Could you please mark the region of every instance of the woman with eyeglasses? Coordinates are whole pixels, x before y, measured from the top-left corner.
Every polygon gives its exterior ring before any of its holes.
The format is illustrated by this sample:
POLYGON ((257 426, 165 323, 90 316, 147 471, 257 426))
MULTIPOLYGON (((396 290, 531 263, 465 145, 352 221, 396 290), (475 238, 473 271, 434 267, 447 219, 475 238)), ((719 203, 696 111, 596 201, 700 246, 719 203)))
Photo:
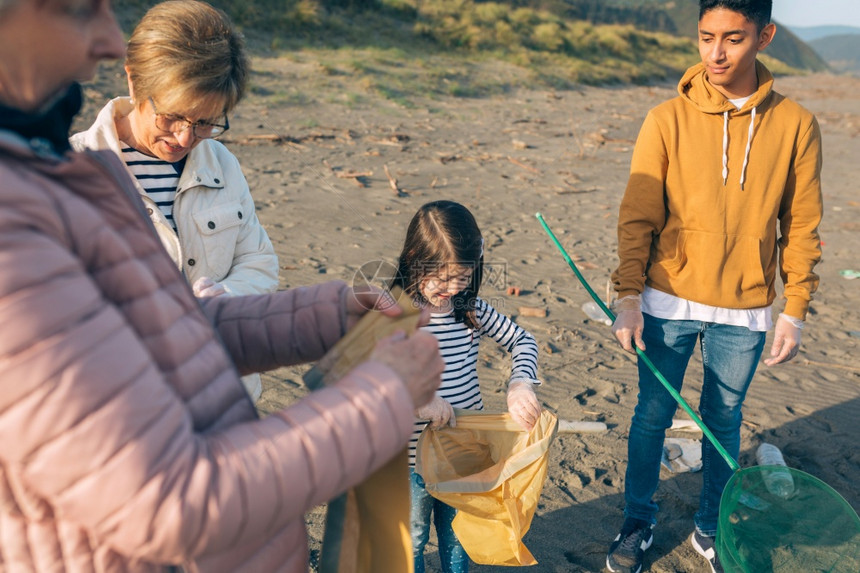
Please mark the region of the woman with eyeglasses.
MULTIPOLYGON (((229 129, 228 115, 244 95, 249 66, 241 37, 225 14, 205 3, 192 0, 175 0, 158 4, 148 11, 134 30, 128 44, 126 64, 130 97, 118 97, 108 103, 88 130, 71 137, 74 148, 110 149, 119 155, 134 178, 149 215, 162 242, 199 297, 256 294, 275 291, 278 286, 278 261, 272 245, 256 215, 254 203, 237 159, 215 139, 229 129)), ((242 379, 254 402, 262 392, 259 374, 251 374, 242 379)))

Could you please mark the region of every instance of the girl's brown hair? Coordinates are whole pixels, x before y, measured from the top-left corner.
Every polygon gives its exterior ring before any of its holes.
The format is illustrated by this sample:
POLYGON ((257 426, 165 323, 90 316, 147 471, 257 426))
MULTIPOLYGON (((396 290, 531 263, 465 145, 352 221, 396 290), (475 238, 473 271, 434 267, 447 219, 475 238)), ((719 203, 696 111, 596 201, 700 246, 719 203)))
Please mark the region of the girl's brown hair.
POLYGON ((398 269, 392 284, 402 288, 415 299, 424 301, 420 289, 421 281, 448 266, 474 269, 471 280, 466 288, 451 299, 455 320, 473 328, 478 328, 475 307, 483 272, 483 240, 477 224, 471 212, 461 204, 451 201, 442 200, 424 204, 413 217, 408 227, 405 242, 398 261, 398 269))
POLYGON ((200 109, 210 113, 213 101, 223 102, 223 114, 231 111, 244 95, 249 75, 249 64, 242 37, 236 30, 226 14, 204 2, 193 0, 170 0, 154 6, 146 13, 134 30, 128 44, 126 66, 134 88, 134 97, 141 103, 152 97, 163 110, 179 109, 189 113, 200 109))

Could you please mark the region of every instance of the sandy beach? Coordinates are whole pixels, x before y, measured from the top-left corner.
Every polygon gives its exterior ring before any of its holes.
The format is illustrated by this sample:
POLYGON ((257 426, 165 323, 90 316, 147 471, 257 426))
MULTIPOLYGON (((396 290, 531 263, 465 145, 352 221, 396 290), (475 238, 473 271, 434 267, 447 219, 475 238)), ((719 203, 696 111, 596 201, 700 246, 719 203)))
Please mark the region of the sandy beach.
MULTIPOLYGON (((551 447, 550 472, 526 543, 539 562, 530 572, 597 572, 603 569, 606 550, 621 524, 627 435, 637 392, 635 357, 620 350, 607 325, 588 318, 580 307, 591 299, 536 221, 535 212, 541 212, 596 292, 606 298, 608 277, 615 266, 616 220, 635 138, 646 110, 675 94, 674 84, 607 88, 585 87, 575 91, 521 90, 486 99, 438 98, 405 106, 370 95, 353 104, 334 97, 342 87, 338 75, 319 82, 320 70, 296 60, 260 57, 254 61, 256 91, 239 105, 224 140, 243 166, 262 220, 280 257, 281 289, 335 279, 352 281, 362 265, 376 261, 395 262, 410 218, 421 203, 442 198, 459 201, 473 211, 486 239, 486 262, 492 266, 480 294, 535 335, 540 347, 540 402, 562 420, 603 421, 609 429, 595 434, 562 433, 551 447), (310 86, 304 100, 277 101, 265 93, 264 86, 310 86), (546 317, 525 316, 522 307, 546 309, 546 317), (510 286, 520 287, 519 297, 507 294, 510 286)), ((825 215, 821 228, 824 257, 817 269, 822 283, 812 303, 800 353, 792 363, 774 367, 760 366, 746 400, 740 466, 755 465, 755 449, 763 440, 780 446, 788 464, 822 479, 860 510, 860 353, 860 283, 839 272, 860 269, 860 196, 857 192, 860 127, 860 78, 827 75, 777 78, 776 89, 815 112, 823 130, 825 215)), ((656 499, 661 507, 654 545, 645 558, 648 570, 661 573, 706 571, 706 565, 688 543, 702 475, 664 471, 656 499)), ((308 366, 277 370, 263 375, 262 416, 307 393, 301 379, 308 366)), ((483 345, 479 372, 488 410, 504 409, 504 391, 510 360, 501 348, 483 345)), ((97 80, 86 86, 87 104, 75 127, 85 127, 109 96, 124 95, 120 67, 105 67, 97 80)), ((682 395, 696 408, 700 388, 701 362, 695 355, 682 395)), ((308 514, 312 553, 319 552, 324 506, 308 514)), ((473 572, 504 572, 510 568, 473 565, 473 572)), ((427 562, 433 572, 439 559, 432 547, 427 562)), ((698 432, 672 432, 673 436, 701 438, 698 432)))

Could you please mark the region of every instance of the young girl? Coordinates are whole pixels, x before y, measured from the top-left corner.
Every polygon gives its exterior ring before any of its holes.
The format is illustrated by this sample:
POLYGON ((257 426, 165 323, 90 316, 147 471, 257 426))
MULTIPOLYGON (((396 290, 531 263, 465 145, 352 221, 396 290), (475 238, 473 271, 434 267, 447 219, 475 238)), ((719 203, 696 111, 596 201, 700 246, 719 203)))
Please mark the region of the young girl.
POLYGON ((434 516, 443 573, 465 573, 468 569, 468 558, 450 526, 457 510, 429 496, 421 476, 414 472, 416 446, 419 435, 428 423, 435 427, 456 424, 452 407, 482 411, 483 405, 476 368, 480 338, 489 336, 512 354, 512 365, 507 394, 508 412, 524 429, 531 430, 542 412, 532 387, 537 384, 537 344, 530 334, 477 296, 483 271, 483 240, 474 217, 463 205, 450 201, 436 201, 423 205, 410 222, 393 284, 401 287, 416 300, 430 308, 431 322, 422 328, 436 335, 446 366, 441 385, 432 401, 417 411, 414 431, 409 446, 409 457, 412 499, 411 524, 415 573, 425 573, 423 551, 429 538, 431 512, 434 516))

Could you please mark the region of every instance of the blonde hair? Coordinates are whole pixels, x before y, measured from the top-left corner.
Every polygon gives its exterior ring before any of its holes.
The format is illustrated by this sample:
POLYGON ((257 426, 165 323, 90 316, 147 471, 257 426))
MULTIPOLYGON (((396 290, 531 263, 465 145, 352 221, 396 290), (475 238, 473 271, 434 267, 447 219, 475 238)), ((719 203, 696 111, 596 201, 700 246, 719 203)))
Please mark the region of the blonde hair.
POLYGON ((169 0, 153 7, 144 16, 134 30, 128 44, 126 66, 134 88, 134 97, 141 103, 152 97, 164 110, 179 109, 190 112, 200 109, 211 112, 212 103, 223 102, 223 114, 231 111, 244 96, 249 73, 249 64, 241 34, 235 30, 232 23, 226 14, 204 2, 193 0, 169 0))

